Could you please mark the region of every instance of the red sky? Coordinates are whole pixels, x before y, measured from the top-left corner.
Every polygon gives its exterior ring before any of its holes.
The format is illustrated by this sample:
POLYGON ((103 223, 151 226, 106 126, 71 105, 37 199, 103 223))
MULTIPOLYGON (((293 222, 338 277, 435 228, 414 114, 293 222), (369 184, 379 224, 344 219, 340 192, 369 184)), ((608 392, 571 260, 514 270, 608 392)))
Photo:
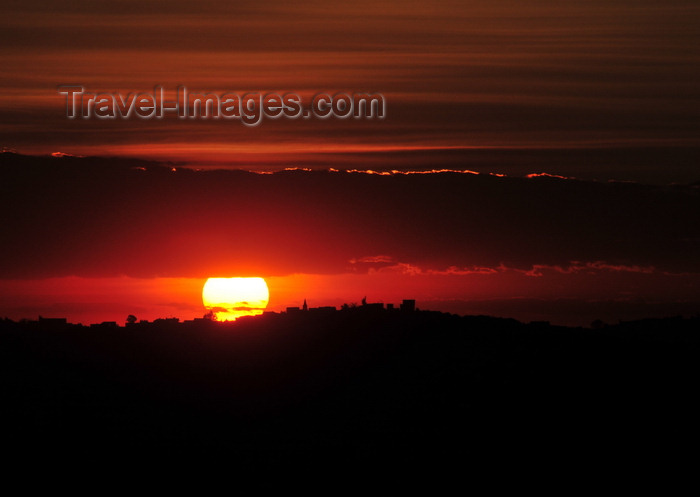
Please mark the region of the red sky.
POLYGON ((65 315, 77 320, 123 320, 127 312, 150 318, 168 314, 192 317, 203 313, 195 296, 207 276, 265 275, 271 284, 271 308, 280 309, 306 297, 323 306, 362 299, 390 302, 415 296, 424 307, 574 323, 590 322, 590 318, 692 312, 698 301, 698 188, 662 185, 698 182, 700 88, 700 5, 693 1, 586 1, 290 2, 78 1, 67 3, 8 0, 0 8, 0 146, 29 156, 53 153, 178 161, 187 166, 275 170, 290 166, 323 169, 473 170, 485 174, 456 179, 442 175, 371 177, 363 175, 188 176, 182 179, 152 171, 137 177, 129 162, 87 161, 76 166, 3 157, 2 218, 5 233, 0 271, 0 316, 33 317, 40 313, 65 315), (57 85, 82 84, 91 91, 128 92, 183 84, 193 91, 279 92, 381 92, 388 99, 386 120, 267 120, 253 129, 231 121, 129 120, 67 120, 57 85), (539 171, 587 180, 517 179, 539 171), (654 187, 605 183, 611 179, 659 185, 654 187))
POLYGON ((1 220, 7 242, 0 247, 1 313, 14 318, 50 313, 91 321, 98 315, 120 321, 125 311, 150 319, 162 314, 193 318, 203 314, 199 294, 206 277, 257 276, 268 278, 271 294, 270 309, 281 310, 308 297, 315 305, 335 305, 367 299, 395 303, 404 298, 415 298, 425 308, 455 312, 486 313, 529 319, 553 316, 560 322, 580 324, 601 317, 693 312, 698 304, 700 206, 697 187, 583 181, 541 175, 525 178, 450 172, 371 174, 363 172, 291 171, 263 174, 232 170, 194 170, 119 159, 43 158, 3 154, 0 175, 4 205, 1 220))

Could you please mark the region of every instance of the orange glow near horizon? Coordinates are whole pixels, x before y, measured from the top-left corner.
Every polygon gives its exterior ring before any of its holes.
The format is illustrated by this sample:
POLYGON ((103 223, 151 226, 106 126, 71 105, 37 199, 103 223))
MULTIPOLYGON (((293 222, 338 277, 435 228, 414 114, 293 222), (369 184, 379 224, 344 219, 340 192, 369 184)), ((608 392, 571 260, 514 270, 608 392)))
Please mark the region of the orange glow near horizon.
MULTIPOLYGON (((698 276, 694 274, 671 276, 662 272, 634 271, 619 271, 602 267, 583 271, 568 271, 540 268, 537 276, 531 271, 505 270, 477 272, 444 272, 414 271, 410 273, 389 269, 353 274, 293 274, 281 276, 266 276, 264 281, 272 300, 257 309, 259 315, 265 310, 284 312, 287 306, 300 306, 306 298, 310 307, 329 306, 340 307, 343 303, 358 304, 364 296, 368 301, 398 304, 405 298, 415 299, 421 309, 473 315, 485 314, 522 320, 550 320, 555 323, 585 326, 595 319, 640 319, 649 313, 648 301, 652 301, 662 287, 666 297, 665 303, 677 314, 683 314, 691 304, 681 304, 685 289, 697 285, 698 276), (641 301, 638 305, 631 304, 626 293, 631 286, 638 289, 641 301), (558 310, 560 305, 575 301, 581 302, 580 307, 558 310)), ((134 278, 125 276, 110 278, 89 278, 70 276, 41 279, 0 280, 0 318, 36 320, 38 316, 68 319, 71 323, 89 324, 112 320, 122 325, 129 314, 133 314, 140 320, 152 321, 159 318, 174 317, 184 320, 203 317, 203 278, 134 278)))
POLYGON ((204 285, 202 292, 202 300, 206 309, 214 313, 218 321, 232 321, 243 316, 253 316, 262 314, 269 301, 269 289, 264 279, 259 277, 245 278, 209 278, 204 285))

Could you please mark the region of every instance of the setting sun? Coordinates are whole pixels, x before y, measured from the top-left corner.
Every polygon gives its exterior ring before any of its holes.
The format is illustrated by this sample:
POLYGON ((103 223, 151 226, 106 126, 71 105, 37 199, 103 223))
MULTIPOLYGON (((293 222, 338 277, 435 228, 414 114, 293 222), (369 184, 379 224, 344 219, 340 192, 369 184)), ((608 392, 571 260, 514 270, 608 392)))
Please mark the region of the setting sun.
POLYGON ((235 277, 233 278, 209 278, 203 287, 202 296, 203 303, 206 309, 213 312, 218 321, 231 321, 243 316, 261 315, 269 302, 269 291, 264 278, 254 277, 245 278, 235 277))

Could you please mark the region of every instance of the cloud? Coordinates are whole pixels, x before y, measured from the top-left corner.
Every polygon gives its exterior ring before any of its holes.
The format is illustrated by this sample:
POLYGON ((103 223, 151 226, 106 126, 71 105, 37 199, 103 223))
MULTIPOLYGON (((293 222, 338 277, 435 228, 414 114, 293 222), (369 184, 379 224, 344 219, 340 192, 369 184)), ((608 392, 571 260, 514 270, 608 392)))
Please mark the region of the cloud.
POLYGON ((608 272, 622 272, 633 273, 650 274, 658 272, 653 266, 642 267, 637 265, 609 264, 603 261, 585 262, 574 261, 565 266, 534 265, 531 269, 525 271, 525 275, 537 277, 541 276, 546 272, 552 271, 564 274, 585 273, 594 273, 603 271, 608 272))
POLYGON ((333 274, 374 270, 455 274, 489 273, 507 268, 536 274, 543 271, 700 272, 700 225, 691 221, 700 218, 700 192, 689 186, 657 187, 635 184, 574 181, 536 181, 520 178, 441 172, 422 174, 370 175, 340 172, 292 170, 263 175, 235 170, 194 170, 146 161, 68 157, 30 157, 2 153, 0 169, 0 222, 5 243, 0 246, 0 278, 21 278, 59 276, 206 277, 216 274, 267 276, 297 273, 333 274))
POLYGON ((666 180, 697 179, 697 58, 699 7, 688 0, 669 0, 642 7, 630 0, 573 2, 453 1, 427 5, 396 0, 326 4, 321 2, 196 2, 174 1, 64 2, 6 0, 0 4, 0 63, 6 75, 0 81, 0 129, 6 146, 31 153, 111 154, 176 160, 227 162, 247 167, 281 167, 316 164, 346 169, 370 170, 414 168, 451 169, 523 174, 544 171, 552 175, 666 180), (194 91, 293 91, 310 95, 322 91, 376 91, 385 94, 389 107, 384 121, 327 120, 267 121, 253 131, 225 122, 165 120, 68 120, 56 84, 79 83, 95 91, 149 91, 158 83, 170 89, 183 82, 194 91), (661 147, 651 157, 643 149, 661 147))
POLYGON ((534 178, 545 177, 559 179, 575 179, 575 178, 559 175, 542 172, 543 173, 535 173, 527 174, 526 177, 529 178, 534 178))
POLYGON ((82 157, 71 154, 63 152, 58 151, 56 152, 51 153, 51 156, 54 157, 60 158, 63 157, 82 157))
POLYGON ((383 255, 378 255, 374 256, 369 256, 361 257, 357 259, 352 259, 349 261, 351 264, 364 263, 393 263, 395 259, 391 256, 383 255))
POLYGON ((369 272, 391 273, 407 275, 454 276, 477 275, 495 275, 507 273, 518 273, 533 277, 541 277, 548 273, 572 274, 585 273, 592 274, 604 272, 620 272, 646 274, 673 274, 666 272, 660 272, 650 265, 646 267, 608 264, 603 261, 585 262, 573 261, 566 265, 547 265, 537 264, 525 269, 517 267, 508 267, 502 264, 492 267, 464 267, 450 266, 444 269, 425 269, 413 264, 394 261, 392 257, 384 256, 386 264, 379 268, 370 268, 369 272))
POLYGON ((479 274, 497 274, 508 270, 504 266, 500 265, 494 268, 484 267, 461 268, 456 266, 450 266, 443 270, 435 269, 424 269, 416 265, 408 263, 398 262, 381 268, 375 271, 382 273, 393 273, 416 276, 420 275, 441 276, 459 276, 479 274))

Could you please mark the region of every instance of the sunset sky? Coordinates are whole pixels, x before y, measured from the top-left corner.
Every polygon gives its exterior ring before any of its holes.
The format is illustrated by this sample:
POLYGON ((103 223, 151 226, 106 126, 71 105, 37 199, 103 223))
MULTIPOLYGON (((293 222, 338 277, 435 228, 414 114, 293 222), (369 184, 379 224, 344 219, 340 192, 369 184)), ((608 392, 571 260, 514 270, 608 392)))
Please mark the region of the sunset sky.
POLYGON ((421 308, 585 325, 597 318, 611 320, 700 312, 700 85, 700 4, 693 0, 375 1, 338 2, 240 1, 4 1, 0 7, 0 144, 6 151, 0 160, 3 240, 0 250, 0 318, 65 317, 76 322, 123 321, 129 313, 144 319, 202 317, 201 289, 207 277, 260 276, 268 281, 271 311, 294 305, 335 305, 362 300, 392 302, 414 297, 421 308), (173 91, 179 84, 199 92, 295 92, 307 99, 319 92, 380 92, 387 100, 387 114, 384 120, 267 120, 252 128, 235 121, 162 119, 68 120, 58 85, 79 84, 94 92, 149 92, 156 84, 173 91), (56 152, 85 158, 49 157, 56 152))

